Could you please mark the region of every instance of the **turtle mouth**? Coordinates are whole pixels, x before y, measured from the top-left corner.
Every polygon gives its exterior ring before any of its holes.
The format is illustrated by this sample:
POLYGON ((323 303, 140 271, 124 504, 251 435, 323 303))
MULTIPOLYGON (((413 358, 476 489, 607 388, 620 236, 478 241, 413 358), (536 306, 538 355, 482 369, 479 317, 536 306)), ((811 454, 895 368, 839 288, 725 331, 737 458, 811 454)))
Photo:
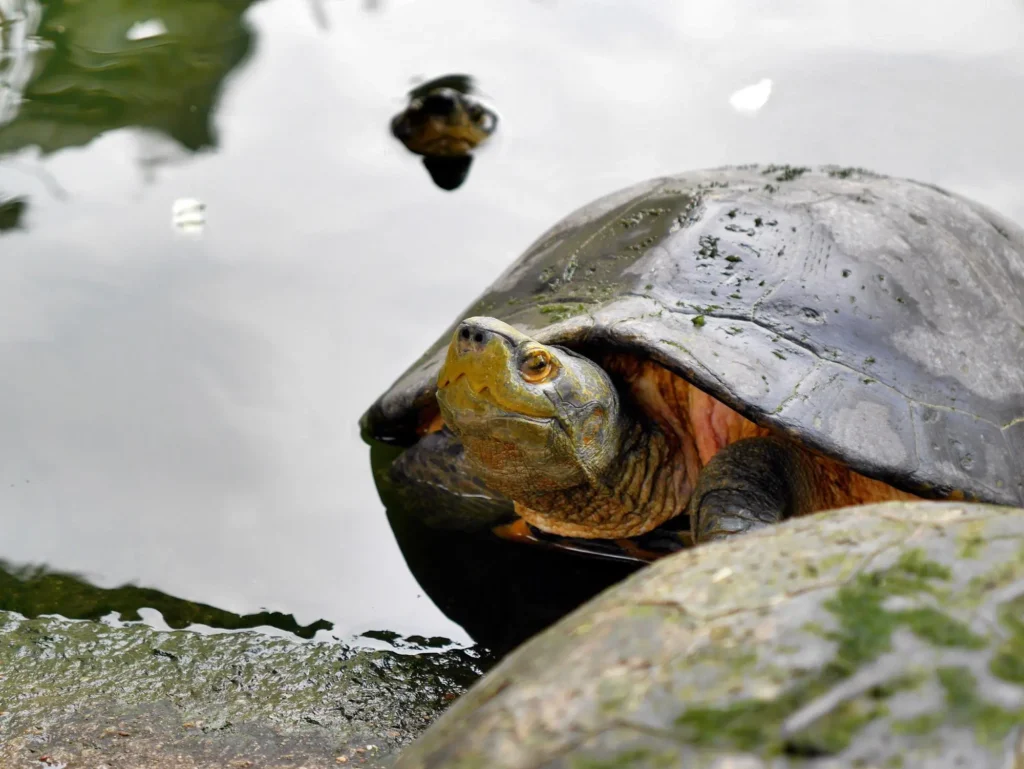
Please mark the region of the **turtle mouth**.
POLYGON ((495 396, 489 384, 485 383, 476 383, 464 372, 459 372, 452 378, 445 378, 438 385, 437 398, 444 420, 450 427, 456 426, 463 428, 473 425, 493 425, 504 422, 517 423, 527 422, 538 425, 544 425, 557 421, 556 417, 528 414, 506 407, 495 396))
POLYGON ((457 135, 445 135, 422 142, 421 147, 424 154, 444 156, 459 156, 467 154, 473 150, 477 142, 473 139, 457 135))
POLYGON ((469 154, 488 137, 487 132, 471 122, 463 110, 459 109, 447 115, 411 115, 399 126, 400 140, 413 152, 426 156, 457 157, 469 154))
MULTIPOLYGON (((442 390, 459 381, 468 378, 465 372, 459 372, 453 378, 449 377, 446 377, 438 383, 438 389, 442 390)), ((479 393, 490 389, 486 384, 475 392, 479 393)), ((468 386, 472 387, 471 381, 468 386)))
POLYGON ((496 400, 489 384, 485 383, 476 383, 464 372, 457 372, 453 378, 447 377, 439 383, 437 389, 438 397, 446 396, 450 393, 457 393, 462 396, 471 398, 474 404, 496 404, 496 400))
POLYGON ((493 436, 503 426, 513 426, 525 424, 540 427, 553 425, 560 426, 556 418, 542 418, 530 417, 517 414, 501 413, 497 414, 460 414, 455 420, 459 433, 480 432, 493 436))
POLYGON ((443 411, 464 414, 479 414, 487 410, 499 410, 489 383, 483 382, 476 382, 464 372, 459 372, 451 377, 446 377, 438 383, 437 392, 437 399, 443 411))

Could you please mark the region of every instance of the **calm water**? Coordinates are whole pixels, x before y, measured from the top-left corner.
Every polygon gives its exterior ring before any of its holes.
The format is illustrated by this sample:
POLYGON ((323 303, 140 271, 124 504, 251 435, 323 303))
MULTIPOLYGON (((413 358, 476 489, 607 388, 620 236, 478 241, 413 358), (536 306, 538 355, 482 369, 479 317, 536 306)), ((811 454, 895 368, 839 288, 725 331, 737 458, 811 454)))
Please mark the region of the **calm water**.
POLYGON ((11 574, 35 565, 78 574, 100 589, 131 583, 238 614, 283 611, 303 626, 325 618, 340 636, 374 628, 467 640, 411 576, 377 495, 356 421, 364 409, 533 238, 562 215, 601 194, 657 174, 743 162, 837 163, 919 178, 967 194, 1024 223, 1024 1, 998 0, 975 7, 959 2, 699 0, 628 0, 575 4, 559 0, 375 0, 261 0, 255 3, 165 0, 54 2, 0 0, 0 197, 23 196, 22 228, 0 232, 0 559, 11 574), (471 72, 503 118, 460 190, 443 193, 386 130, 413 79, 451 72, 471 72), (206 203, 203 234, 189 237, 171 227, 172 205, 181 197, 206 203))

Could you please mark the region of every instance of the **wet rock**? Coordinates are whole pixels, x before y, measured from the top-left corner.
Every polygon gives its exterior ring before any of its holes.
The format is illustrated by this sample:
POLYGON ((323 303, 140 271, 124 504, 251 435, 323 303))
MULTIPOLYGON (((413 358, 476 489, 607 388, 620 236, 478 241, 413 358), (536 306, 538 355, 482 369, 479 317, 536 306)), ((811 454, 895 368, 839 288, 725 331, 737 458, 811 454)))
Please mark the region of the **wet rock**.
POLYGON ((759 532, 697 547, 665 558, 610 589, 506 657, 402 755, 395 768, 555 769, 561 767, 907 767, 999 769, 1024 762, 1024 509, 954 503, 892 503, 851 508, 799 518, 759 532))
POLYGON ((189 631, 161 632, 140 624, 115 628, 101 623, 50 618, 27 619, 0 611, 0 765, 12 769, 66 766, 70 769, 119 769, 199 767, 265 768, 382 767, 390 764, 397 750, 418 734, 480 675, 480 656, 471 649, 416 655, 354 649, 341 644, 301 642, 249 632, 203 635, 189 631))

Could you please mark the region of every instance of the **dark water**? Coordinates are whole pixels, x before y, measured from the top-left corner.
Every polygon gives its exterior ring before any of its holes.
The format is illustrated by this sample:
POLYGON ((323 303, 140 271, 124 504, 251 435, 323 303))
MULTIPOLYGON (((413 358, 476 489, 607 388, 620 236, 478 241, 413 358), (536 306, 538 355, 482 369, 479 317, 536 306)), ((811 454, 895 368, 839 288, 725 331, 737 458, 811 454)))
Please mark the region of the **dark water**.
MULTIPOLYGON (((229 616, 281 612, 245 621, 314 631, 324 619, 338 636, 376 629, 466 640, 464 609, 445 599, 445 584, 458 580, 459 558, 409 523, 402 553, 376 491, 356 421, 365 408, 530 241, 559 216, 599 195, 657 174, 744 162, 836 163, 918 178, 967 194, 1024 223, 1024 2, 1003 0, 970 7, 962 2, 693 0, 573 4, 558 0, 463 1, 323 0, 75 2, 0 1, 0 199, 19 199, 0 211, 0 548, 8 608, 23 610, 73 593, 82 617, 145 606, 201 624, 232 627, 229 616), (470 72, 502 116, 499 129, 460 190, 442 192, 386 130, 414 77, 470 72), (205 228, 190 235, 172 227, 172 206, 183 197, 205 203, 205 228), (42 590, 36 567, 81 577, 42 590), (158 593, 196 604, 172 610, 158 593), (139 586, 134 594, 102 592, 126 584, 139 586), (423 563, 444 566, 416 580, 423 563)), ((480 575, 469 598, 499 614, 511 599, 528 605, 559 572, 553 565, 517 569, 515 557, 470 550, 485 561, 507 558, 513 590, 498 600, 480 575)))

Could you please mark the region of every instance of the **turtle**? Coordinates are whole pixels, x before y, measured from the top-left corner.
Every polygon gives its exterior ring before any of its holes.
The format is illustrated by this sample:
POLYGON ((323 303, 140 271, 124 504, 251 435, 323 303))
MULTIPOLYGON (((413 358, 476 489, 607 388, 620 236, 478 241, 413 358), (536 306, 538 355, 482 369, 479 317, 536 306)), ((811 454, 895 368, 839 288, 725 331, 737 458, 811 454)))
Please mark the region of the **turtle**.
POLYGON ((518 518, 507 534, 626 544, 667 528, 681 547, 734 535, 798 515, 872 502, 925 499, 1024 505, 1024 230, 988 207, 930 184, 851 168, 767 165, 700 170, 641 182, 580 208, 542 234, 363 415, 363 428, 373 437, 410 446, 394 466, 406 479, 459 496, 511 501, 518 518))
POLYGON ((737 769, 816 767, 904 767, 995 769, 1022 766, 1024 750, 1024 508, 921 500, 858 506, 801 517, 670 555, 625 579, 517 648, 466 692, 397 758, 394 769, 574 769, 579 767, 737 769))
POLYGON ((435 78, 410 90, 406 108, 392 118, 390 125, 391 132, 410 152, 422 156, 424 164, 436 184, 443 189, 450 191, 459 187, 468 175, 474 151, 491 137, 498 125, 498 115, 475 96, 476 87, 472 77, 461 74, 452 74, 435 78))

